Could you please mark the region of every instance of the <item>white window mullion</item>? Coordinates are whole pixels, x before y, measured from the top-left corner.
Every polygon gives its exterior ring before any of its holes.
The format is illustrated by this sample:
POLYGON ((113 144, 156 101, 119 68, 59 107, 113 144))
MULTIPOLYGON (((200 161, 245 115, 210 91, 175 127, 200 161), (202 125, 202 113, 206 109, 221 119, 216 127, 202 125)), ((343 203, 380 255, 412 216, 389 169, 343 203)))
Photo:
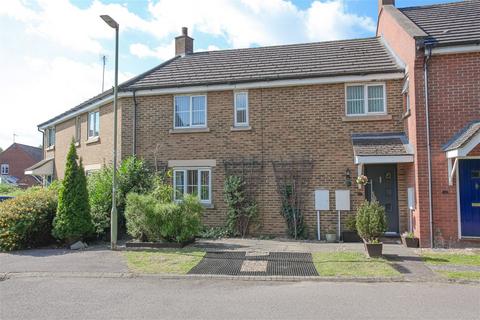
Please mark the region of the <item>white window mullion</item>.
POLYGON ((189 114, 190 112, 189 117, 190 121, 189 126, 192 127, 193 123, 193 96, 190 96, 190 109, 189 114))

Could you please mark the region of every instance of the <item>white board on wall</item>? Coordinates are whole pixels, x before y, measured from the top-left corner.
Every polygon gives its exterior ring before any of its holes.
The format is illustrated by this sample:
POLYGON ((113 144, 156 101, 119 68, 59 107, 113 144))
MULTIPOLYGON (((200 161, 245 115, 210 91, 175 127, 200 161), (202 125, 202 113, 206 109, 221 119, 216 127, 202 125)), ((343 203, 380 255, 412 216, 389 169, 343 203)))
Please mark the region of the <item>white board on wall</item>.
POLYGON ((340 211, 349 211, 350 209, 350 190, 335 190, 335 202, 336 206, 335 210, 340 211))
POLYGON ((315 190, 315 209, 316 211, 329 210, 329 191, 327 190, 315 190))
POLYGON ((408 207, 410 210, 414 210, 415 208, 415 192, 413 187, 409 187, 407 190, 407 197, 408 207))

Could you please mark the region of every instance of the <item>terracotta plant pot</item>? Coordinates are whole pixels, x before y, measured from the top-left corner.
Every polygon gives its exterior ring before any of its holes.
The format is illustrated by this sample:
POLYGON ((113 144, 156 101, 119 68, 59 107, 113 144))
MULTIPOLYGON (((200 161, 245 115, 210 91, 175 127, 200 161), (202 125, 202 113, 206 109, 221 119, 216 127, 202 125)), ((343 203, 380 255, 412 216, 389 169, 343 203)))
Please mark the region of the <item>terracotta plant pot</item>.
POLYGON ((415 237, 402 237, 402 241, 405 246, 409 248, 418 248, 419 246, 419 239, 415 237))
POLYGON ((330 243, 336 242, 337 239, 336 234, 331 234, 327 233, 326 236, 326 241, 330 243))
POLYGON ((367 253, 370 258, 377 258, 382 256, 383 244, 384 243, 368 243, 364 241, 365 249, 367 253))

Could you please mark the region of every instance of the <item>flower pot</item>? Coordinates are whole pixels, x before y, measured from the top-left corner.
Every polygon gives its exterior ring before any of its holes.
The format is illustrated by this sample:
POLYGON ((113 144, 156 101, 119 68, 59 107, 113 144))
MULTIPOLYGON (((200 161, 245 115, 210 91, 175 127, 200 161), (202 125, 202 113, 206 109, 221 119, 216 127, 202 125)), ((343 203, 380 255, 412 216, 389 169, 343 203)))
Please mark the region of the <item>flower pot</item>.
POLYGON ((402 241, 405 246, 409 248, 418 248, 419 246, 419 239, 415 237, 402 237, 402 241))
POLYGON ((364 242, 365 248, 367 253, 370 258, 377 258, 382 256, 383 244, 384 243, 370 243, 364 242))
POLYGON ((343 242, 361 242, 362 240, 356 231, 342 231, 342 238, 343 242))
POLYGON ((327 233, 326 236, 326 241, 330 243, 336 242, 337 239, 336 234, 331 234, 327 233))

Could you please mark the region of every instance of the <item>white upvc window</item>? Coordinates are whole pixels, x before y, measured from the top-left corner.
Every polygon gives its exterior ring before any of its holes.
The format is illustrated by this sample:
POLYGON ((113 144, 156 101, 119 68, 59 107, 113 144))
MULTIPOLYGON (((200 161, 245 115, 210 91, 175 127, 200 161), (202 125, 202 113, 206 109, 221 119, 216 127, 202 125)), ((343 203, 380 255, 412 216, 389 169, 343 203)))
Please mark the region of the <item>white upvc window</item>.
POLYGON ((92 112, 91 111, 88 115, 88 138, 92 138, 100 136, 99 135, 100 126, 99 115, 99 110, 92 112))
POLYGON ((248 98, 248 92, 235 92, 234 95, 234 126, 237 127, 247 126, 249 125, 249 121, 248 98))
POLYGON ((176 201, 181 201, 185 194, 189 194, 196 195, 199 199, 201 203, 207 204, 211 204, 211 168, 178 168, 173 171, 174 199, 176 201))
POLYGON ((375 115, 376 114, 386 114, 386 92, 384 83, 373 83, 369 84, 356 84, 346 85, 346 114, 350 116, 375 115))
POLYGON ((189 127, 197 128, 206 127, 207 121, 207 102, 206 95, 180 95, 174 97, 174 128, 191 128, 189 127))
POLYGON ((1 164, 0 169, 0 174, 4 175, 8 175, 9 173, 9 164, 1 164))
POLYGON ((55 128, 53 127, 46 129, 46 143, 47 147, 53 147, 55 144, 55 128))

